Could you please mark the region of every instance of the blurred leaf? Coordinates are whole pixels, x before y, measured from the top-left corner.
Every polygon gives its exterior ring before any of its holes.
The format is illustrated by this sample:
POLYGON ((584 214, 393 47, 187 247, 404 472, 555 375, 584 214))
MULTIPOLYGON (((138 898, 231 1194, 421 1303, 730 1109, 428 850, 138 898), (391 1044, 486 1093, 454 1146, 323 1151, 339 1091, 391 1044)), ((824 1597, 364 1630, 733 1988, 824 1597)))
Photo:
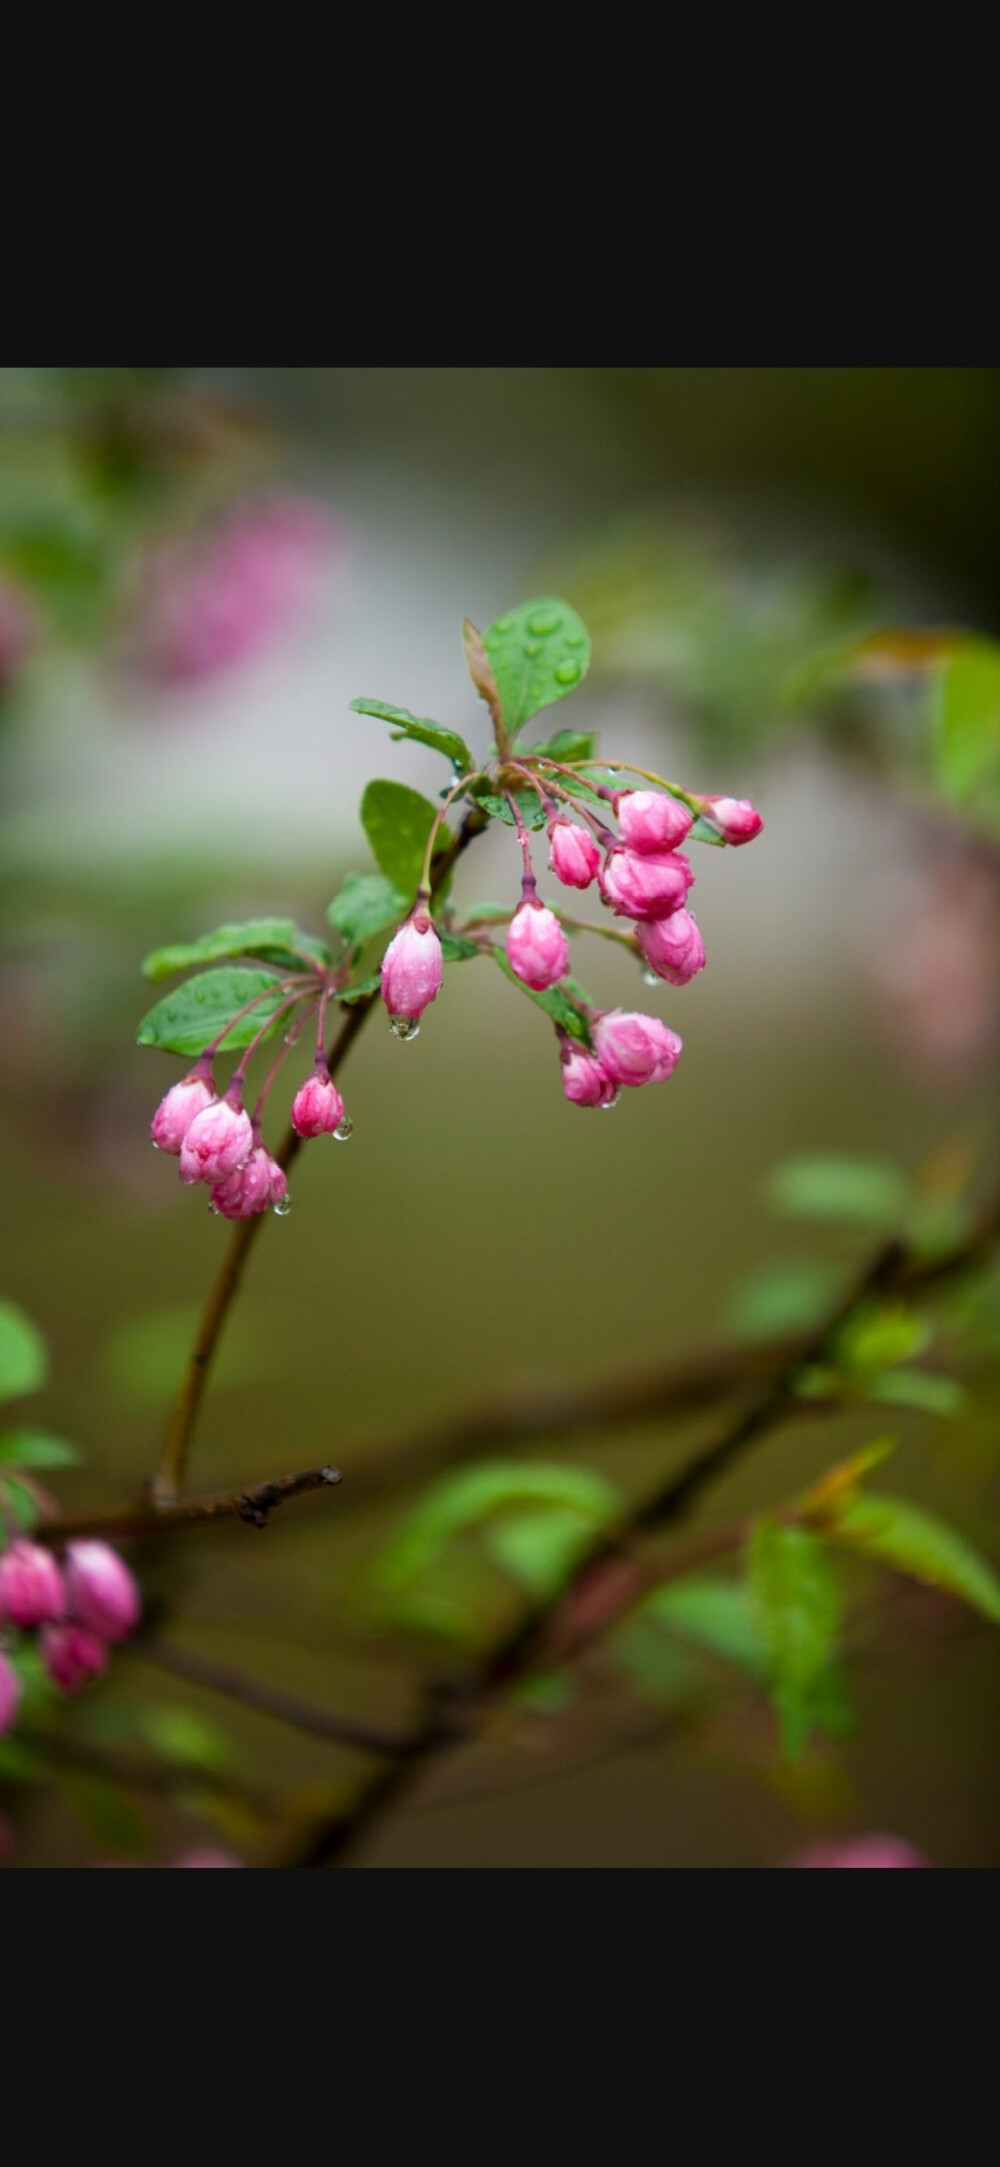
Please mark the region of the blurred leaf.
POLYGON ((880 1228, 898 1221, 907 1199, 909 1184, 904 1172, 890 1162, 874 1158, 858 1158, 837 1154, 814 1154, 792 1158, 776 1166, 767 1177, 764 1191, 772 1207, 787 1216, 823 1219, 880 1228))
POLYGON ((57 1468, 79 1464, 82 1455, 77 1445, 43 1432, 26 1429, 9 1432, 0 1436, 0 1464, 31 1469, 57 1468))
POLYGON ((797 1500, 797 1510, 804 1515, 823 1514, 832 1507, 838 1508, 852 1499, 856 1493, 858 1484, 874 1467, 883 1463, 897 1447, 894 1438, 881 1438, 831 1468, 797 1500))
POLYGON ((958 1414, 966 1404, 968 1395, 964 1386, 956 1379, 944 1374, 905 1368, 898 1368, 870 1381, 866 1395, 869 1400, 908 1407, 946 1417, 958 1414))
POLYGON ((946 794, 961 804, 969 801, 991 774, 1000 778, 1000 645, 985 640, 970 639, 949 664, 942 682, 936 750, 937 777, 946 794))
POLYGON ((446 962, 474 959, 482 952, 475 942, 442 932, 439 934, 443 959, 446 962))
POLYGON ((563 729, 551 739, 528 748, 532 757, 548 757, 558 762, 591 761, 595 755, 597 739, 595 734, 563 729))
POLYGON ((565 1583, 576 1563, 583 1557, 594 1536, 594 1517, 551 1507, 544 1510, 514 1515, 489 1528, 485 1546, 492 1561, 536 1598, 543 1599, 555 1593, 565 1583))
POLYGON ((733 1291, 726 1306, 726 1328, 746 1338, 764 1338, 803 1330, 819 1321, 829 1308, 841 1276, 833 1265, 819 1260, 809 1259, 768 1265, 752 1273, 733 1291))
POLYGON ((238 1757, 232 1740, 220 1727, 183 1706, 170 1704, 144 1708, 141 1717, 142 1730, 151 1746, 166 1759, 189 1767, 218 1773, 233 1769, 238 1757))
POLYGON ((336 994, 337 1000, 345 1005, 352 1005, 360 1000, 367 999, 380 988, 380 974, 376 972, 336 994))
POLYGON ((559 1715, 578 1698, 578 1688, 572 1675, 566 1671, 542 1671, 528 1676, 513 1687, 511 1697, 520 1706, 542 1715, 559 1715))
POLYGON ((383 1593, 399 1588, 434 1566, 447 1544, 458 1534, 501 1515, 519 1514, 524 1507, 552 1507, 585 1522, 592 1532, 613 1523, 622 1509, 619 1494, 604 1478, 586 1470, 543 1463, 487 1462, 465 1469, 434 1486, 393 1535, 372 1566, 372 1584, 383 1593))
POLYGON ((589 1023, 581 1011, 560 987, 554 987, 542 992, 536 992, 525 986, 513 971, 504 951, 495 948, 492 953, 497 964, 514 985, 545 1011, 557 1025, 562 1027, 575 1039, 589 1048, 591 1043, 589 1023))
POLYGON ((0 1299, 0 1398, 17 1397, 37 1390, 45 1383, 47 1375, 47 1352, 44 1340, 37 1327, 21 1309, 12 1303, 0 1299))
POLYGON ((415 717, 408 710, 395 707, 389 703, 365 698, 356 698, 349 703, 351 711, 377 718, 396 725, 394 735, 396 739, 408 738, 425 744, 440 752, 450 760, 461 775, 475 768, 475 761, 464 741, 458 734, 428 719, 415 717))
POLYGON ((492 718, 499 708, 499 696, 494 676, 490 667, 482 635, 472 621, 466 618, 462 625, 462 643, 467 668, 477 693, 489 706, 492 718))
POLYGON ((590 659, 590 643, 584 624, 570 606, 558 598, 538 597, 496 620, 483 635, 483 643, 499 694, 504 723, 509 734, 515 734, 533 714, 570 694, 586 675, 590 659))
POLYGON ((140 1856, 148 1854, 152 1847, 152 1834, 148 1823, 127 1793, 115 1784, 88 1774, 74 1773, 60 1776, 60 1786, 76 1810, 87 1831, 96 1841, 113 1854, 140 1856))
MULTIPOLYGON (((484 786, 473 786, 471 794, 482 811, 512 827, 516 825, 514 815, 507 797, 490 791, 484 786)), ((537 793, 529 789, 511 793, 521 813, 524 824, 529 831, 537 831, 543 827, 549 817, 537 793)))
POLYGON ((829 1521, 830 1535, 897 1571, 943 1589, 965 1601, 993 1623, 1000 1624, 1000 1579, 989 1562, 947 1523, 908 1502, 885 1494, 866 1493, 851 1500, 842 1510, 835 1510, 829 1521))
POLYGON ((246 1047, 286 998, 273 972, 236 967, 198 974, 159 1002, 142 1020, 137 1033, 137 1043, 193 1058, 205 1050, 246 1003, 274 988, 269 998, 263 998, 227 1033, 220 1050, 227 1051, 246 1047))
POLYGON ((405 895, 383 874, 349 874, 329 906, 327 916, 353 948, 360 949, 377 934, 390 926, 397 926, 408 912, 413 897, 405 895))
POLYGON ((743 1584, 729 1579, 701 1575, 685 1578, 655 1591, 641 1604, 639 1614, 654 1620, 690 1642, 738 1665, 761 1683, 769 1673, 770 1657, 750 1590, 743 1584))
POLYGON ((783 1750, 788 1759, 796 1759, 834 1698, 828 1676, 841 1627, 839 1593, 825 1545, 816 1533, 765 1519, 757 1522, 749 1546, 750 1583, 762 1637, 769 1656, 770 1689, 778 1718, 783 1750))
MULTIPOLYGON (((411 905, 419 884, 428 837, 439 810, 418 792, 391 780, 375 780, 368 784, 361 801, 360 817, 376 860, 382 871, 411 905)), ((447 838, 442 830, 442 840, 446 844, 447 838)))
POLYGON ((142 967, 143 976, 154 980, 163 979, 199 963, 243 956, 255 956, 293 970, 303 969, 302 949, 319 963, 330 964, 330 953, 325 944, 302 932, 291 919, 263 918, 239 923, 226 923, 191 943, 158 948, 145 958, 142 967))
POLYGON ((665 1630, 644 1610, 635 1612, 614 1629, 609 1641, 610 1651, 642 1698, 660 1708, 683 1709, 698 1699, 705 1686, 698 1667, 673 1636, 665 1630))
POLYGON ((0 1739, 0 1782, 31 1782, 41 1780, 45 1773, 44 1763, 36 1753, 19 1739, 6 1735, 0 1739))
MULTIPOLYGON (((164 1305, 114 1323, 102 1351, 101 1366, 104 1377, 121 1397, 139 1406, 159 1408, 168 1404, 176 1391, 197 1331, 200 1311, 198 1303, 164 1305)), ((269 1311, 245 1297, 233 1313, 219 1350, 213 1375, 216 1389, 262 1382, 284 1374, 295 1353, 269 1311)))
POLYGON ((39 1519, 40 1507, 32 1490, 15 1476, 7 1473, 0 1482, 0 1504, 15 1521, 22 1531, 30 1533, 39 1519))
POLYGON ((864 1383, 925 1349, 934 1335, 928 1321, 899 1300, 864 1304, 847 1319, 838 1332, 835 1351, 837 1364, 853 1380, 864 1383))

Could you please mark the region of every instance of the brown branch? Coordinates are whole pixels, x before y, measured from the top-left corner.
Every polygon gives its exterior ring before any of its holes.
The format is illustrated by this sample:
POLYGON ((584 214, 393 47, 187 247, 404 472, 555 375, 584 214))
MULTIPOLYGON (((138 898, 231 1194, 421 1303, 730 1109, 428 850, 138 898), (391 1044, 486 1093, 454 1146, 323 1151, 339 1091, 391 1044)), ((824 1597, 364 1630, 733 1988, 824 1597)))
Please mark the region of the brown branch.
POLYGON ((279 1688, 273 1688, 233 1666, 149 1636, 139 1635, 123 1644, 122 1651, 196 1685, 221 1694, 270 1717, 335 1744, 346 1745, 365 1752, 393 1756, 400 1750, 402 1741, 392 1735, 328 1711, 279 1688))
POLYGON ((54 1545, 82 1534, 107 1534, 123 1538, 237 1518, 260 1529, 266 1526, 271 1512, 292 1497, 321 1488, 340 1485, 341 1472, 329 1465, 264 1481, 241 1491, 226 1491, 158 1507, 151 1499, 137 1505, 133 1502, 71 1513, 53 1512, 42 1514, 34 1531, 37 1538, 54 1545))
POLYGON ((237 1777, 198 1762, 147 1758, 94 1743, 67 1732, 54 1732, 33 1723, 20 1723, 18 1738, 47 1762, 101 1778, 130 1790, 155 1794, 190 1793, 199 1789, 240 1800, 261 1814, 274 1814, 274 1803, 237 1777))

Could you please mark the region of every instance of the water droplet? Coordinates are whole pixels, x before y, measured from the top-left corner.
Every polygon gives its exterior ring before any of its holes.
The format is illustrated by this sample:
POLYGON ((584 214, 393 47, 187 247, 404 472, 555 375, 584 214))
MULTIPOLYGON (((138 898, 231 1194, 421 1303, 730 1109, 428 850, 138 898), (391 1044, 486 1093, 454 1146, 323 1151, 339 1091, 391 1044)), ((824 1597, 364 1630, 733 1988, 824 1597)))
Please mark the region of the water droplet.
POLYGON ((656 987, 661 982, 657 973, 651 969, 647 968, 642 971, 641 975, 643 984, 650 987, 656 987))
POLYGON ((619 1103, 621 1096, 621 1089, 616 1089, 615 1093, 609 1100, 605 1102, 601 1110, 613 1110, 619 1103))
POLYGON ((275 1201, 271 1208, 275 1216, 284 1217, 289 1215, 292 1208, 292 1200, 290 1196, 286 1195, 275 1201))
POLYGON ((348 1140, 353 1133, 354 1125, 352 1120, 345 1116, 332 1133, 335 1140, 342 1141, 348 1140))
POLYGON ((419 1033, 419 1021, 413 1017, 399 1016, 394 1016, 390 1018, 389 1028, 393 1035, 404 1042, 414 1039, 419 1033))
POLYGON ((507 617, 495 621, 494 626, 491 628, 497 633, 503 634, 507 632, 511 629, 511 619, 507 617))
POLYGON ((208 1210, 211 1215, 218 1216, 220 1215, 220 1207, 214 1203, 209 1203, 208 1210))
POLYGON ((155 1139, 151 1139, 152 1147, 155 1151, 161 1149, 155 1139))
POLYGON ((536 658, 541 650, 539 641, 528 641, 525 646, 525 653, 528 659, 532 659, 536 658))
POLYGON ((568 685, 574 683, 580 678, 580 665, 574 661, 568 660, 558 665, 554 673, 557 683, 568 685))
POLYGON ((558 613, 547 612, 538 614, 529 621, 528 629, 531 634, 541 637, 548 635, 558 630, 561 620, 558 613))
POLYGON ((580 634, 566 634, 565 644, 569 647, 576 649, 583 647, 585 644, 584 636, 580 634))
POLYGON ((294 1029, 284 1033, 283 1043, 287 1046, 292 1046, 295 1042, 298 1034, 294 1029))

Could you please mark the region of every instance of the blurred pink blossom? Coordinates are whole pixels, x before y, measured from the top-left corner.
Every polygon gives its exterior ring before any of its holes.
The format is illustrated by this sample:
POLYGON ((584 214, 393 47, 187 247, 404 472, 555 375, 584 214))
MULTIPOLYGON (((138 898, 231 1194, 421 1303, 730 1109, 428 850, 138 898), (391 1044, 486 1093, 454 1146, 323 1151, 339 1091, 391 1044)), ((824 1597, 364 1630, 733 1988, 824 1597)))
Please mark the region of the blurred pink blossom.
POLYGON ((38 637, 38 621, 30 598, 24 591, 0 575, 0 692, 14 680, 38 637))
POLYGON ((871 1833, 848 1840, 822 1842, 806 1848, 792 1856, 786 1863, 795 1868, 895 1869, 927 1868, 930 1862, 923 1854, 905 1840, 890 1834, 871 1833))
POLYGON ((300 625, 319 601, 328 571, 343 552, 343 532, 321 504, 292 495, 259 500, 229 512, 207 531, 157 544, 147 554, 140 575, 128 638, 130 658, 142 677, 163 685, 200 682, 262 655, 300 625))

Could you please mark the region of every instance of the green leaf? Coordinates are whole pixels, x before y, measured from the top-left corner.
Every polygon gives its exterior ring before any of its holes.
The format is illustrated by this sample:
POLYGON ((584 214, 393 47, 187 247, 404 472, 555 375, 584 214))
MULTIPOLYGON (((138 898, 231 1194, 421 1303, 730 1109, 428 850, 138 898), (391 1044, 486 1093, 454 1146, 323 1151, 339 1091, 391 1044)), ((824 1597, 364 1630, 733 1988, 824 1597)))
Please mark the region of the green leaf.
POLYGON ((160 1001, 141 1021, 136 1042, 192 1058, 205 1050, 245 1004, 259 995, 270 997, 262 999, 226 1034, 221 1051, 244 1048, 286 999, 273 972, 233 966, 197 975, 160 1001))
POLYGON ((0 1464, 29 1469, 48 1469, 78 1464, 82 1456, 77 1446, 63 1439, 42 1432, 26 1429, 6 1433, 0 1437, 0 1464))
POLYGON ((473 770, 475 762, 463 739, 456 733, 426 718, 415 717, 407 710, 382 701, 360 698, 349 702, 352 711, 377 718, 395 725, 394 739, 408 738, 425 744, 440 752, 450 760, 460 775, 473 770))
POLYGON ((291 919, 263 918, 238 923, 228 923, 190 943, 159 948, 146 957, 142 966, 143 975, 154 981, 188 969, 195 964, 251 955, 281 965, 286 969, 303 969, 303 950, 317 962, 326 965, 330 962, 330 952, 324 943, 303 933, 291 919))
POLYGON ((7 1735, 0 1739, 0 1782, 32 1782, 41 1780, 45 1772, 43 1761, 19 1739, 7 1735))
POLYGON ((711 846, 724 848, 728 847, 724 836, 707 819, 697 815, 685 839, 685 844, 694 842, 707 844, 711 846))
MULTIPOLYGON (((428 836, 439 810, 418 792, 391 780, 375 780, 367 786, 361 801, 361 820, 377 862, 388 879, 404 896, 409 906, 419 885, 428 836)), ((448 839, 442 830, 442 844, 446 848, 448 839)))
POLYGON ((31 1533, 39 1517, 40 1507, 32 1490, 14 1474, 8 1474, 0 1482, 0 1504, 23 1531, 31 1533))
POLYGON ((360 949, 379 933, 390 926, 398 925, 408 912, 412 896, 405 895, 383 874, 349 874, 328 908, 327 916, 353 948, 360 949))
POLYGON ((143 1856, 152 1849, 152 1833, 147 1821, 124 1790, 117 1785, 99 1777, 75 1773, 61 1777, 61 1787, 77 1811, 89 1834, 107 1851, 133 1856, 143 1856))
POLYGON ((380 1593, 390 1594, 432 1568, 454 1536, 499 1516, 523 1513, 523 1508, 548 1507, 568 1513, 594 1531, 613 1523, 620 1514, 621 1502, 617 1491, 602 1477, 588 1471, 541 1463, 485 1462, 454 1475, 435 1485, 399 1528, 374 1563, 371 1580, 380 1593))
POLYGON ((20 1396, 37 1390, 45 1383, 47 1374, 47 1353, 45 1343, 36 1326, 20 1308, 8 1301, 0 1301, 0 1399, 20 1396))
POLYGON ((483 952, 475 942, 440 931, 439 935, 444 962, 474 959, 483 952))
MULTIPOLYGON (((178 1376, 182 1375, 198 1328, 199 1306, 196 1302, 160 1306, 118 1320, 110 1331, 101 1354, 102 1375, 107 1384, 126 1402, 151 1409, 167 1405, 176 1393, 178 1376)), ((214 1376, 215 1386, 222 1389, 260 1384, 279 1373, 282 1346, 288 1345, 282 1334, 276 1335, 267 1309, 246 1294, 234 1310, 220 1347, 214 1376)), ((294 1354, 286 1354, 286 1361, 294 1362, 294 1354)))
POLYGON ((750 1583, 761 1635, 769 1656, 769 1680, 786 1758, 797 1759, 815 1725, 822 1720, 822 1710, 829 1695, 827 1675, 837 1645, 840 1623, 839 1593, 825 1545, 817 1533, 764 1519, 756 1524, 749 1547, 750 1583))
POLYGON ((587 1047, 591 1046, 590 1028, 586 1016, 559 986, 539 992, 529 989, 515 974, 505 953, 500 949, 492 949, 494 959, 505 975, 517 988, 548 1014, 555 1024, 566 1030, 571 1036, 587 1047))
POLYGON ((466 914, 466 922, 472 925, 498 918, 508 919, 512 917, 513 910, 510 902, 502 903, 484 901, 472 907, 466 914))
POLYGON ((653 1592, 640 1607, 639 1614, 652 1619, 693 1644, 734 1663, 762 1683, 769 1674, 770 1657, 750 1591, 744 1584, 728 1579, 701 1575, 680 1580, 653 1592))
POLYGON ((875 1379, 869 1385, 866 1396, 870 1400, 913 1408, 946 1417, 958 1414, 966 1404, 968 1395, 962 1384, 956 1379, 944 1374, 905 1368, 898 1368, 875 1379))
POLYGON ((595 734, 563 729, 551 739, 528 748, 532 758, 547 757, 559 762, 588 761, 593 760, 597 742, 595 734))
POLYGON ((730 1330, 746 1338, 767 1337, 804 1330, 820 1320, 829 1307, 840 1279, 835 1267, 823 1261, 810 1259, 769 1264, 746 1278, 731 1294, 726 1310, 725 1322, 730 1330))
POLYGON ((941 685, 936 750, 937 777, 950 798, 965 804, 994 772, 1000 778, 1000 645, 977 638, 966 643, 945 671, 941 685))
POLYGON ((905 1173, 891 1162, 874 1158, 859 1158, 838 1154, 815 1154, 792 1158, 773 1168, 767 1179, 765 1192, 772 1206, 786 1216, 810 1218, 882 1228, 899 1220, 910 1188, 905 1173))
POLYGON ((584 624, 570 606, 558 598, 542 597, 526 603, 497 620, 482 637, 498 690, 505 727, 513 736, 534 713, 567 696, 581 682, 589 667, 590 643, 584 624))
POLYGON ((379 991, 381 982, 380 974, 376 972, 338 993, 335 998, 345 1005, 352 1005, 362 1000, 366 1000, 379 991))
POLYGON ((828 1522, 830 1535, 896 1570, 943 1589, 970 1604, 992 1623, 1000 1624, 1000 1579, 989 1562, 947 1523, 908 1502, 886 1494, 866 1493, 853 1499, 828 1522))
MULTIPOLYGON (((482 811, 512 827, 516 825, 514 814, 507 796, 493 793, 485 786, 473 786, 471 794, 482 811)), ((537 793, 529 789, 511 793, 520 811, 525 827, 530 831, 541 830, 549 817, 537 793)))
POLYGON ((592 1516, 555 1508, 518 1514, 499 1522, 489 1530, 486 1539, 487 1552, 498 1566, 536 1598, 543 1599, 555 1593, 563 1585, 594 1539, 594 1522, 592 1516))
POLYGON ((842 1325, 837 1336, 835 1351, 837 1364, 852 1381, 863 1383, 924 1350, 934 1334, 927 1320, 899 1301, 865 1303, 842 1325))
POLYGON ((234 1767, 237 1757, 232 1740, 216 1724, 180 1705, 162 1704, 144 1709, 141 1715, 141 1726, 150 1745, 165 1758, 180 1765, 211 1772, 226 1772, 234 1767))

